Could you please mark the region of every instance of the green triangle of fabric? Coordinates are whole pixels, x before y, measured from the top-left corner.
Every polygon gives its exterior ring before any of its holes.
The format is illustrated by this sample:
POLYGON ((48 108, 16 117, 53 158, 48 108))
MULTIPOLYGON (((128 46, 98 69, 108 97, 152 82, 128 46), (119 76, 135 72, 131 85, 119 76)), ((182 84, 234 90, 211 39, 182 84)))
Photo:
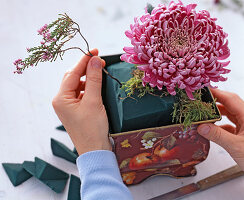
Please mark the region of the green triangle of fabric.
POLYGON ((75 147, 74 147, 73 151, 77 156, 78 158, 79 155, 75 147))
POLYGON ((62 143, 52 138, 51 139, 51 148, 54 155, 62 158, 75 164, 76 164, 77 154, 76 154, 66 146, 62 143))
POLYGON ((68 174, 52 165, 37 157, 35 157, 35 173, 37 178, 41 180, 55 180, 66 179, 70 176, 68 174))
POLYGON ((66 184, 69 177, 69 175, 63 171, 42 160, 41 159, 36 157, 35 160, 35 162, 29 161, 25 161, 23 164, 23 168, 27 171, 34 176, 43 183, 49 187, 54 191, 57 193, 58 193, 62 192, 65 187, 66 184))
POLYGON ((57 193, 61 193, 64 189, 66 185, 68 178, 67 179, 57 180, 39 180, 41 181, 49 187, 54 191, 57 193))
POLYGON ((75 176, 72 174, 71 173, 69 188, 68 195, 68 199, 66 200, 79 200, 81 199, 80 192, 81 183, 80 179, 76 176, 75 176))
POLYGON ((25 170, 33 176, 36 176, 35 171, 35 162, 29 161, 24 161, 22 165, 25 170))
POLYGON ((23 164, 11 163, 2 163, 2 165, 9 178, 11 182, 14 186, 17 186, 29 179, 32 175, 25 170, 22 165, 23 164))
POLYGON ((66 133, 66 130, 63 125, 61 125, 55 128, 58 130, 65 131, 66 133))
POLYGON ((35 171, 35 162, 29 161, 24 161, 22 165, 25 170, 33 176, 36 176, 35 171))

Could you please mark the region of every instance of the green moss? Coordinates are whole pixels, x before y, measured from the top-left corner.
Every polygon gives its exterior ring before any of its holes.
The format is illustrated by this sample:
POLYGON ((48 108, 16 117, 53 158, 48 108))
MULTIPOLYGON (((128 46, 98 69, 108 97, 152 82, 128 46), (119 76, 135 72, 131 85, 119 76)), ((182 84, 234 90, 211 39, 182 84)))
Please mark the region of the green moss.
POLYGON ((135 68, 132 72, 133 77, 131 78, 126 82, 122 82, 122 86, 121 89, 122 89, 126 92, 128 97, 130 97, 136 92, 138 92, 138 97, 142 98, 145 94, 149 93, 149 94, 154 92, 154 88, 152 88, 147 84, 144 86, 143 87, 142 80, 142 79, 144 72, 140 70, 135 68))
POLYGON ((201 90, 197 90, 193 93, 195 100, 190 100, 187 95, 186 92, 180 89, 177 89, 177 99, 178 97, 177 103, 174 104, 174 110, 172 114, 172 122, 176 124, 183 124, 183 128, 187 128, 191 126, 192 122, 196 122, 201 121, 213 119, 217 118, 218 116, 216 113, 214 105, 215 105, 215 101, 210 103, 204 102, 203 102, 201 98, 202 96, 202 92, 201 90))
POLYGON ((123 89, 126 93, 128 98, 129 97, 130 97, 136 93, 138 96, 140 98, 146 95, 146 94, 150 94, 155 96, 159 96, 161 97, 169 95, 169 94, 166 89, 167 88, 163 88, 160 92, 157 88, 152 88, 148 83, 144 86, 143 87, 142 81, 143 75, 144 77, 144 72, 140 70, 135 67, 132 71, 132 73, 133 77, 131 78, 126 82, 122 82, 122 86, 121 89, 123 89))

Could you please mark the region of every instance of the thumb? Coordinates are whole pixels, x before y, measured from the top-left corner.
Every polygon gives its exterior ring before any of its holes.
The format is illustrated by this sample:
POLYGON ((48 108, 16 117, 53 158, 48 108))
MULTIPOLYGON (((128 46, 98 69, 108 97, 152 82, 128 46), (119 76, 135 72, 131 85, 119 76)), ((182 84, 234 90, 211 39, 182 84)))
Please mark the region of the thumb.
POLYGON ((86 83, 84 96, 85 98, 94 99, 101 98, 102 79, 102 64, 103 66, 102 60, 101 58, 97 56, 93 56, 90 60, 87 67, 86 72, 86 83))
POLYGON ((198 130, 197 128, 198 133, 207 139, 212 141, 226 149, 229 152, 233 151, 231 149, 234 145, 235 147, 236 136, 229 132, 225 130, 220 127, 210 123, 209 124, 205 124, 199 125, 198 130))

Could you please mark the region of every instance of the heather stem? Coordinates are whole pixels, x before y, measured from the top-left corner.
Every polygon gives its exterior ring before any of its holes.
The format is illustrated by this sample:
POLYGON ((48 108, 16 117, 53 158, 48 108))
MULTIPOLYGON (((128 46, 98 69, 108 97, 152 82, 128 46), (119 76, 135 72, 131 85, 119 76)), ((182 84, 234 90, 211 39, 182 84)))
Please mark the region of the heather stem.
MULTIPOLYGON (((72 47, 68 48, 64 50, 63 50, 59 52, 64 52, 68 50, 75 49, 77 49, 83 52, 85 55, 93 57, 91 56, 93 56, 91 52, 90 52, 88 48, 88 50, 89 54, 85 53, 81 48, 77 47, 72 47)), ((118 79, 113 76, 104 68, 103 69, 103 70, 106 74, 117 82, 118 82, 121 88, 122 84, 118 79)))
POLYGON ((110 77, 116 81, 120 84, 120 87, 122 87, 122 83, 116 78, 111 75, 104 67, 103 70, 109 77, 110 77))

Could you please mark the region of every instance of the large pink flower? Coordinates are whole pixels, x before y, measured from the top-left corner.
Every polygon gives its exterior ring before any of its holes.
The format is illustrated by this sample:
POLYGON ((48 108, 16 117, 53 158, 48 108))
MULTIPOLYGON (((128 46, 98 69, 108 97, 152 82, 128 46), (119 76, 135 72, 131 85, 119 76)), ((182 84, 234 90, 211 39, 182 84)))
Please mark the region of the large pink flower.
POLYGON ((220 76, 231 71, 224 68, 230 63, 222 61, 230 56, 228 45, 227 35, 219 25, 216 25, 216 18, 211 18, 209 12, 204 10, 199 12, 195 11, 196 4, 191 4, 184 6, 182 2, 176 3, 172 1, 168 8, 161 4, 152 10, 151 14, 147 13, 134 19, 135 24, 131 25, 129 30, 125 32, 126 36, 131 40, 132 47, 124 47, 125 54, 121 55, 121 60, 138 65, 139 70, 144 71, 143 84, 149 83, 150 87, 157 87, 160 91, 164 85, 171 95, 176 95, 175 87, 186 90, 189 99, 194 99, 192 93, 196 90, 205 87, 211 86, 209 82, 225 81, 227 78, 220 76))

